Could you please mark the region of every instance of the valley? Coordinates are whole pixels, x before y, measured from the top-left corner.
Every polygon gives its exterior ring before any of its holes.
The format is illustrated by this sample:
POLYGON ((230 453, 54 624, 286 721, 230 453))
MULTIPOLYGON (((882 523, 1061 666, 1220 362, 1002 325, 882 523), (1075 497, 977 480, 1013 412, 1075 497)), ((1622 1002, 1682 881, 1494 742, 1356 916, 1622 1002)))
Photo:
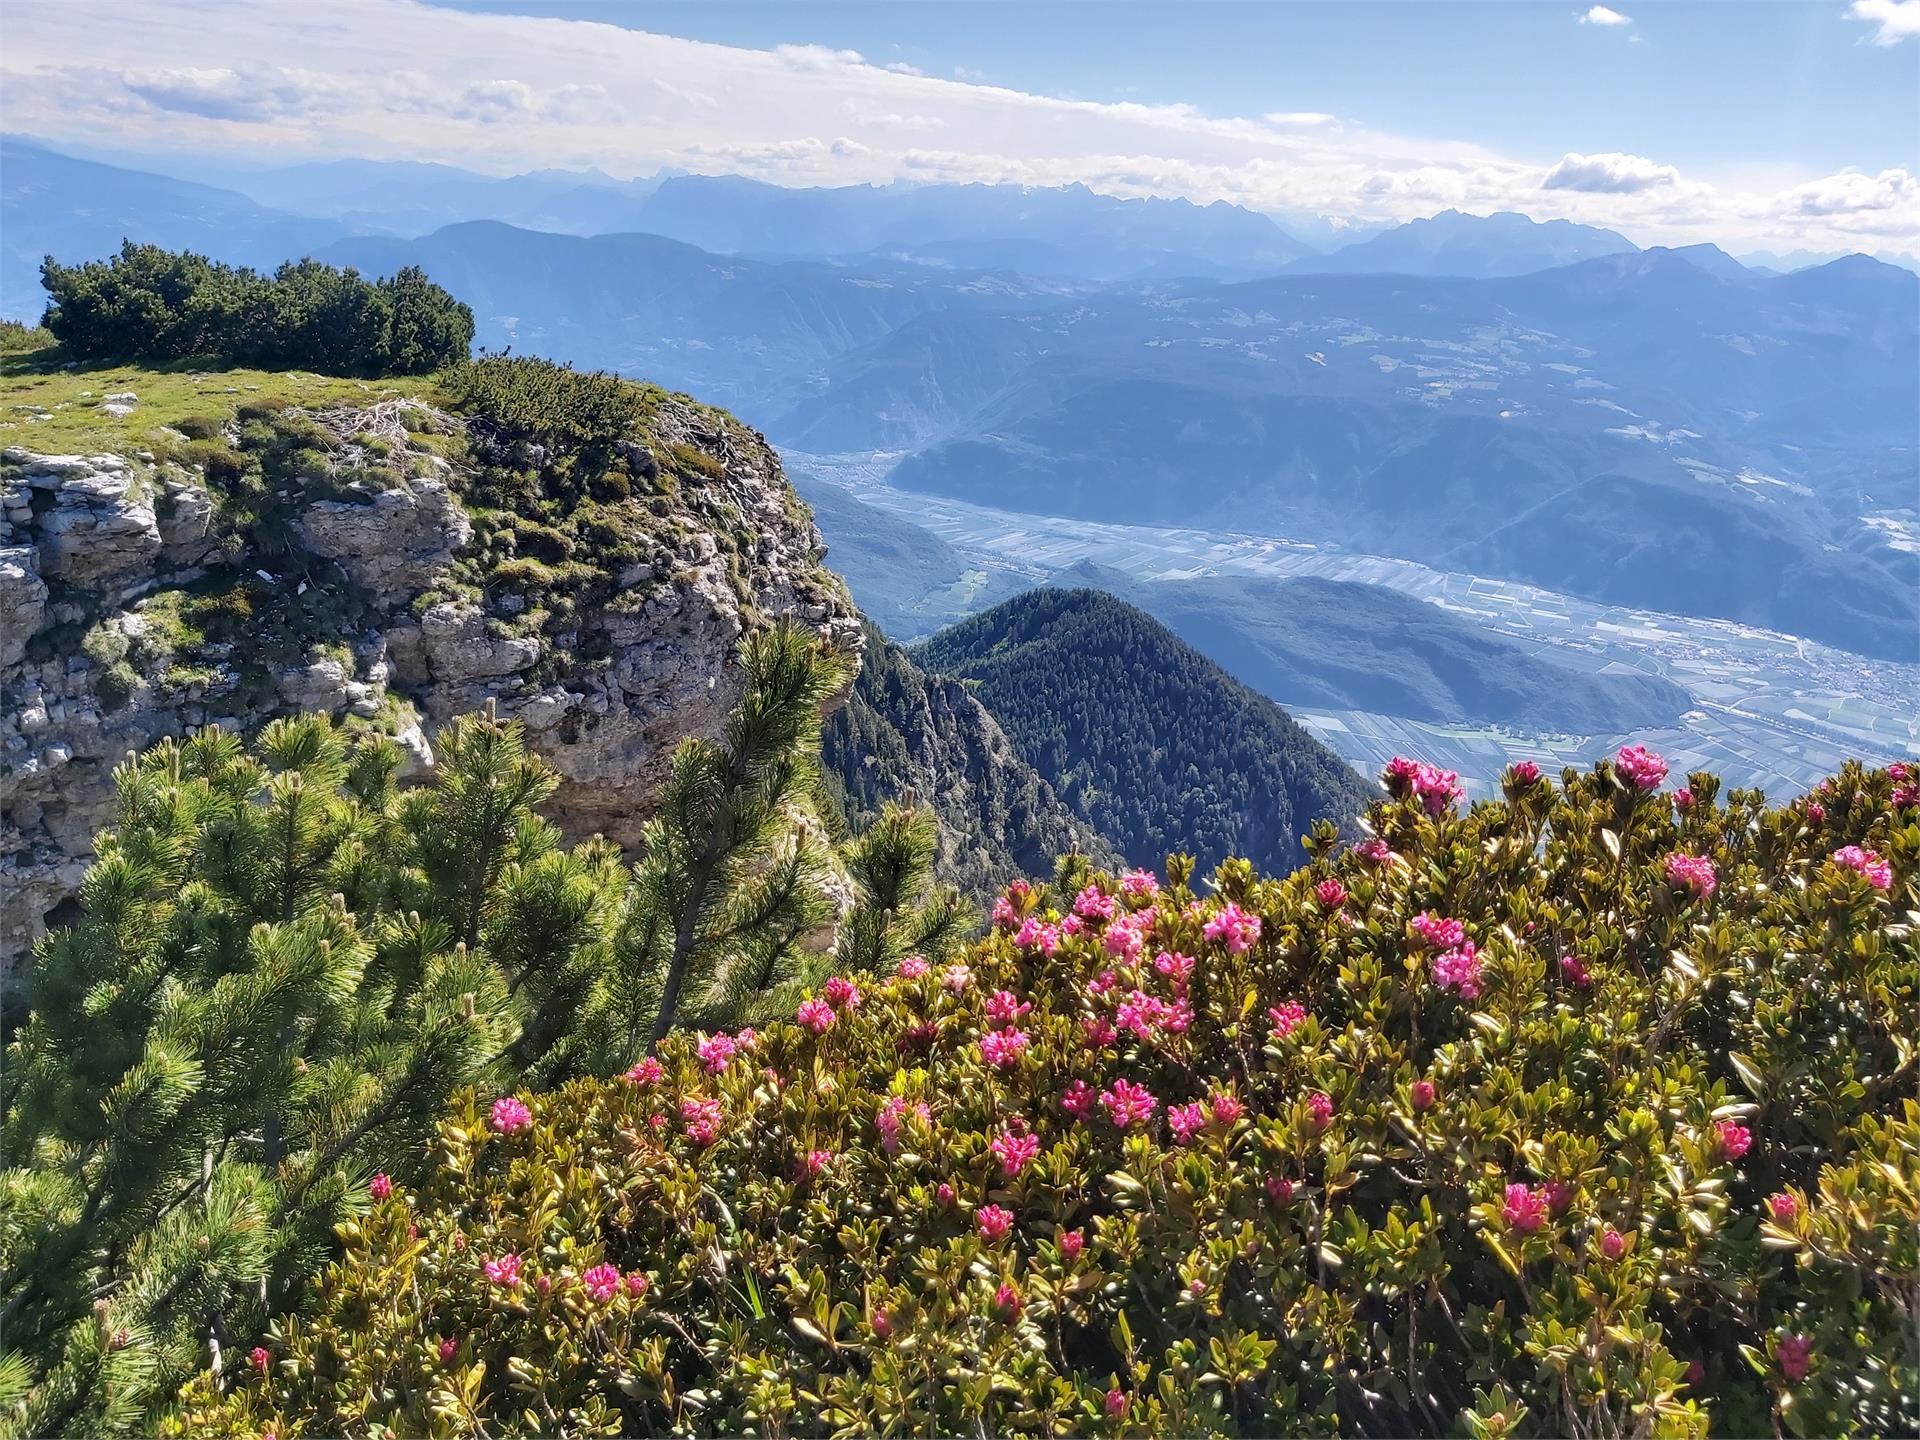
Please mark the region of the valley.
POLYGON ((1271 695, 1324 743, 1365 773, 1375 773, 1393 754, 1417 754, 1459 773, 1472 796, 1487 796, 1510 759, 1531 758, 1547 768, 1586 763, 1624 743, 1644 743, 1668 755, 1676 774, 1709 767, 1735 785, 1763 788, 1777 802, 1804 791, 1853 755, 1871 762, 1910 756, 1920 739, 1920 665, 1868 658, 1789 635, 1728 622, 1600 604, 1529 585, 1311 544, 1282 535, 1112 523, 1024 514, 891 487, 886 478, 899 457, 883 452, 826 457, 787 452, 783 458, 807 494, 822 484, 840 485, 865 504, 927 530, 995 579, 1000 594, 1013 574, 1037 584, 1088 561, 1141 581, 1177 581, 1216 577, 1307 577, 1384 586, 1441 607, 1565 666, 1593 673, 1661 676, 1686 690, 1692 707, 1669 725, 1581 735, 1518 732, 1490 726, 1437 723, 1379 711, 1323 708, 1271 695))

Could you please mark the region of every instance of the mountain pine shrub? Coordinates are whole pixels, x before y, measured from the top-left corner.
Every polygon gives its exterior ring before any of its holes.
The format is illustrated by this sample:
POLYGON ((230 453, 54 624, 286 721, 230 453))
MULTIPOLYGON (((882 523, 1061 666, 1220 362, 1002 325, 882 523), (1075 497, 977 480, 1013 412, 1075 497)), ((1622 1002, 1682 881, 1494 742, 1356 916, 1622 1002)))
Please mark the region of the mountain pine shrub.
POLYGON ((1914 1103, 1920 800, 1905 773, 1849 767, 1809 798, 1779 808, 1699 773, 1669 797, 1660 758, 1633 747, 1556 787, 1528 764, 1509 771, 1503 798, 1459 814, 1450 774, 1399 761, 1357 847, 1319 827, 1305 869, 1272 878, 1232 860, 1198 884, 1186 860, 1114 877, 1066 861, 1050 885, 1009 885, 987 936, 948 963, 907 954, 887 976, 829 980, 784 1022, 726 1037, 677 1035, 624 1075, 531 1095, 476 1089, 458 1099, 411 1184, 371 1191, 306 1312, 270 1327, 244 1375, 201 1376, 170 1423, 174 1435, 860 1434, 1893 1434, 1920 1427, 1913 1339, 1920 1316, 1920 1106, 1914 1103))
MULTIPOLYGON (((807 944, 837 913, 827 894, 836 862, 820 825, 804 823, 815 788, 822 703, 845 683, 848 661, 810 633, 781 623, 743 644, 744 696, 720 740, 684 742, 636 868, 598 838, 569 849, 534 808, 554 791, 553 771, 525 747, 519 726, 468 716, 440 732, 433 784, 405 791, 393 742, 309 716, 269 724, 251 750, 218 728, 158 746, 119 769, 120 824, 100 838, 81 893, 83 918, 41 944, 26 983, 32 1011, 7 1051, 0 1095, 0 1436, 146 1434, 184 1377, 203 1366, 226 1382, 274 1318, 307 1301, 306 1281, 389 1184, 423 1182, 450 1097, 623 1072, 678 1020, 739 1021, 770 987, 816 979, 833 961, 807 944)), ((889 961, 906 946, 957 939, 952 897, 932 888, 925 822, 903 811, 847 842, 846 963, 889 961)))

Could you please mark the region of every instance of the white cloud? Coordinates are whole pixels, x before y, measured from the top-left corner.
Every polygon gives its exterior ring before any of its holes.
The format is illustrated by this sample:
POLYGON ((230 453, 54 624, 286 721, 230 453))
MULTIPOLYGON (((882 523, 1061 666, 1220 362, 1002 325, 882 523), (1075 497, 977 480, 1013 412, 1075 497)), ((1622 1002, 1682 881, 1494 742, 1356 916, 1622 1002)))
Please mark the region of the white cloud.
POLYGON ((1610 27, 1626 26, 1632 23, 1631 18, 1602 4, 1596 4, 1579 17, 1579 23, 1583 24, 1610 27))
POLYGON ((9 7, 0 70, 8 129, 105 148, 251 155, 276 161, 351 156, 437 160, 498 174, 534 168, 601 168, 625 176, 671 167, 810 185, 949 180, 1049 185, 1079 182, 1113 196, 1169 195, 1378 227, 1451 207, 1481 213, 1504 209, 1613 227, 1646 244, 1713 240, 1748 250, 1914 249, 1920 240, 1907 173, 1820 175, 1775 168, 1706 177, 1604 147, 1563 157, 1507 152, 1444 135, 1392 133, 1316 110, 1221 115, 1198 105, 1074 100, 872 62, 855 52, 811 45, 752 50, 647 33, 601 22, 454 10, 406 0, 328 0, 326 7, 239 7, 226 0, 64 0, 64 4, 9 7))
POLYGON ((1673 166, 1661 165, 1643 157, 1617 152, 1589 154, 1568 153, 1544 177, 1540 186, 1547 190, 1568 190, 1599 194, 1632 194, 1679 183, 1679 172, 1673 166))
POLYGON ((1909 38, 1920 37, 1920 0, 1853 0, 1846 13, 1848 18, 1878 26, 1876 33, 1871 38, 1873 44, 1891 46, 1909 38))

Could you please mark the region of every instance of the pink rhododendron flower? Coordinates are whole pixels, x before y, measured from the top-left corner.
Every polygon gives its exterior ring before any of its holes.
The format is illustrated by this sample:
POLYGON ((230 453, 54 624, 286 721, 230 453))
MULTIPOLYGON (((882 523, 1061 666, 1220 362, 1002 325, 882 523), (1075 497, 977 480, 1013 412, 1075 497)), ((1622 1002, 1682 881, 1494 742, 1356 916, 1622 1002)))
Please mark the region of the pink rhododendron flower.
POLYGON ((999 1162, 1003 1175, 1010 1178, 1018 1175, 1038 1154, 1040 1143, 1038 1137, 1024 1131, 1006 1130, 995 1136, 988 1146, 999 1162))
POLYGON ((1176 993, 1185 994, 1196 963, 1194 957, 1168 952, 1161 952, 1154 961, 1154 967, 1157 973, 1168 979, 1176 993))
POLYGON ((1215 916, 1206 922, 1204 933, 1207 939, 1223 942, 1228 950, 1236 955, 1244 953, 1258 940, 1261 932, 1261 922, 1259 917, 1244 911, 1235 902, 1228 902, 1215 916))
POLYGON ((511 1289, 518 1286, 521 1276, 521 1260, 518 1254, 510 1253, 499 1257, 486 1260, 483 1265, 483 1270, 488 1280, 498 1286, 511 1289))
POLYGON ((939 1029, 938 1023, 933 1021, 920 1021, 904 1029, 896 1043, 896 1047, 903 1054, 923 1053, 929 1052, 938 1037, 939 1029))
POLYGON ((1694 797, 1690 789, 1684 786, 1677 789, 1674 793, 1674 803, 1677 809, 1683 813, 1690 811, 1694 804, 1694 797))
POLYGON ((1117 1038, 1118 1033, 1114 1026, 1103 1017, 1083 1017, 1081 1022, 1083 1037, 1088 1047, 1097 1050, 1111 1046, 1117 1038))
POLYGON ((1093 997, 1097 997, 1110 991, 1118 985, 1118 976, 1113 969, 1104 969, 1087 983, 1088 994, 1093 997))
POLYGON ((1208 1103, 1214 1122, 1223 1127, 1231 1127, 1244 1113, 1244 1105, 1232 1092, 1216 1090, 1210 1094, 1208 1103))
POLYGON ((1121 879, 1121 893, 1129 899, 1150 899, 1158 894, 1158 880, 1153 872, 1143 869, 1134 869, 1127 872, 1121 879))
POLYGON ((1567 1182, 1555 1178, 1545 1182, 1540 1188, 1540 1193, 1548 1208, 1549 1214, 1556 1218, 1563 1214, 1572 1204, 1575 1197, 1574 1187, 1567 1182))
POLYGON ((1264 1183, 1269 1198, 1277 1205, 1285 1205, 1290 1203, 1293 1193, 1293 1184, 1291 1180, 1276 1176, 1268 1176, 1264 1183))
POLYGON ((822 992, 824 998, 837 1010, 845 1011, 858 1008, 862 1001, 862 995, 856 984, 842 976, 833 976, 825 982, 822 992))
POLYGON ((1539 781, 1541 772, 1537 763, 1529 759, 1524 759, 1513 764, 1510 771, 1513 780, 1518 787, 1530 787, 1539 781))
POLYGON ((647 1292, 650 1283, 646 1275, 638 1271, 626 1273, 624 1280, 624 1285, 629 1296, 636 1297, 642 1296, 647 1292))
POLYGON ((1451 949, 1461 946, 1467 937, 1464 925, 1459 919, 1436 916, 1427 911, 1423 911, 1410 922, 1410 927, 1427 947, 1437 950, 1451 949))
POLYGON ((1456 772, 1422 763, 1417 768, 1412 784, 1413 792, 1429 815, 1438 815, 1454 802, 1465 795, 1456 772))
POLYGON ((269 1366, 271 1361, 270 1352, 264 1347, 254 1346, 249 1354, 249 1361, 258 1372, 265 1373, 269 1366))
POLYGON ((1145 1087, 1123 1079, 1117 1079, 1111 1088, 1101 1093, 1100 1103, 1116 1126, 1125 1129, 1136 1123, 1144 1123, 1150 1120, 1158 1105, 1157 1099, 1145 1087))
POLYGON ((1006 1209, 997 1205, 986 1205, 977 1212, 976 1221, 979 1233, 988 1243, 998 1243, 1010 1232, 1014 1216, 1006 1209))
POLYGON ((965 990, 971 982, 972 976, 970 967, 960 962, 953 962, 946 967, 942 976, 942 986, 951 993, 958 994, 965 990))
POLYGON ((1076 1229, 1064 1232, 1060 1235, 1058 1243, 1063 1259, 1070 1263, 1076 1261, 1084 1251, 1085 1237, 1082 1231, 1076 1229))
POLYGON ((930 964, 923 955, 910 955, 901 960, 897 968, 898 975, 903 979, 914 980, 923 978, 930 973, 930 964))
POLYGON ((515 1097, 501 1097, 492 1103, 490 1118, 491 1127, 497 1132, 503 1134, 512 1134, 527 1128, 533 1123, 530 1110, 524 1102, 515 1097))
POLYGON ((1330 878, 1321 881, 1315 888, 1316 899, 1322 907, 1330 910, 1337 909, 1345 903, 1348 897, 1346 889, 1337 878, 1330 878))
POLYGON ((1798 1216, 1799 1208, 1798 1201, 1792 1194, 1785 1192, 1778 1192, 1768 1197, 1767 1204, 1770 1217, 1779 1225, 1790 1225, 1798 1216))
POLYGON ((1411 1102, 1414 1109, 1423 1112, 1432 1108, 1436 1098, 1436 1088, 1430 1080, 1422 1079, 1413 1083, 1410 1093, 1411 1102))
POLYGON ((453 1337, 449 1336, 441 1339, 438 1344, 437 1352, 442 1363, 450 1363, 458 1352, 458 1341, 453 1337))
POLYGON ((1617 1261, 1625 1254, 1627 1247, 1626 1237, 1610 1224, 1604 1229, 1600 1241, 1601 1252, 1608 1261, 1617 1261))
POLYGON ((1084 1079, 1075 1079, 1062 1094, 1060 1101, 1061 1109, 1085 1122, 1090 1117, 1096 1101, 1095 1093, 1084 1079))
POLYGON ((637 1063, 626 1072, 626 1079, 636 1084, 654 1084, 664 1077, 664 1069, 658 1058, 647 1056, 637 1063))
POLYGON ((990 1065, 998 1069, 1006 1069, 1016 1064, 1028 1046, 1028 1037, 1024 1031, 1010 1026, 997 1031, 991 1031, 981 1037, 980 1044, 982 1058, 990 1065))
POLYGON ((388 1198, 392 1192, 392 1183, 390 1178, 382 1171, 373 1177, 369 1185, 369 1192, 374 1201, 382 1201, 388 1198))
POLYGON ((1028 916, 1022 923, 1015 937, 1016 943, 1024 948, 1036 948, 1049 957, 1057 951, 1061 932, 1057 927, 1044 921, 1039 916, 1028 916))
POLYGON ((1185 1145, 1207 1125, 1206 1108, 1198 1101, 1182 1105, 1169 1106, 1166 1113, 1169 1126, 1177 1143, 1185 1145))
POLYGON ((697 1145, 703 1148, 712 1145, 717 1138, 724 1116, 723 1104, 717 1099, 682 1099, 680 1110, 688 1137, 697 1145))
POLYGON ((996 898, 992 910, 992 922, 997 928, 1012 929, 1017 925, 1020 917, 1014 904, 1008 896, 1002 895, 996 898))
POLYGON ((1374 836, 1354 846, 1353 853, 1363 861, 1372 865, 1385 865, 1393 859, 1393 852, 1385 840, 1374 836))
POLYGON ((1126 1394, 1118 1388, 1111 1388, 1104 1395, 1104 1407, 1107 1417, 1117 1419, 1123 1417, 1129 1408, 1126 1394))
POLYGON ((808 1151, 798 1159, 798 1167, 800 1178, 807 1179, 815 1178, 824 1171, 834 1158, 833 1151, 815 1148, 808 1151))
POLYGON ((1323 1092, 1316 1092, 1308 1097, 1309 1124, 1316 1132, 1323 1131, 1329 1127, 1334 1113, 1334 1106, 1330 1097, 1323 1092))
POLYGON ((1572 955, 1562 955, 1559 961, 1562 976, 1575 986, 1584 989, 1591 986, 1591 975, 1583 961, 1572 955))
POLYGON ((1717 874, 1711 858, 1676 851, 1666 857, 1664 864, 1665 877, 1669 885, 1688 892, 1696 899, 1709 899, 1717 888, 1717 874))
POLYGON ((1411 794, 1414 779, 1420 768, 1419 763, 1407 757, 1397 755, 1392 757, 1382 772, 1382 781, 1388 791, 1398 797, 1411 794))
POLYGON ((1716 1121, 1715 1128, 1719 1153, 1727 1160, 1736 1160, 1744 1156, 1751 1147, 1752 1137, 1747 1127, 1731 1119, 1716 1121))
POLYGON ((1639 791, 1656 790, 1668 775, 1668 766, 1663 758, 1642 745, 1621 746, 1616 755, 1615 767, 1619 775, 1639 791))
POLYGON ((1799 1335, 1788 1335, 1779 1340, 1776 1350, 1777 1361, 1782 1375, 1788 1380, 1796 1383, 1804 1379, 1809 1372, 1812 1355, 1812 1342, 1810 1338, 1799 1335))
POLYGON ((552 1280, 550 1276, 543 1274, 536 1278, 536 1289, 541 1296, 547 1296, 552 1290, 552 1280))
POLYGON ((617 1268, 602 1262, 585 1271, 581 1277, 584 1290, 593 1301, 603 1304, 613 1299, 620 1290, 621 1276, 617 1268))
POLYGON ((1302 1004, 1295 1000, 1289 1000, 1268 1008, 1268 1015, 1272 1025, 1274 1038, 1285 1039, 1307 1018, 1307 1012, 1302 1004))
POLYGON ((1833 852, 1832 860, 1842 868, 1855 871, 1863 876, 1873 889, 1884 890, 1890 889, 1892 877, 1891 865, 1872 850, 1849 844, 1833 852))
POLYGON ((1533 1233, 1542 1228, 1546 1219, 1545 1201, 1540 1191, 1519 1183, 1507 1185, 1502 1213, 1507 1225, 1514 1231, 1525 1234, 1533 1233))
POLYGON ((1017 1287, 1010 1281, 1004 1281, 997 1287, 994 1304, 1008 1323, 1017 1322, 1023 1312, 1024 1306, 1023 1298, 1017 1287))
POLYGON ((1026 1016, 1032 1009, 1031 1002, 1022 1002, 1010 992, 1003 989, 995 992, 988 1000, 985 1009, 986 1017, 996 1028, 1009 1025, 1026 1016))
POLYGON ((956 1194, 953 1186, 947 1182, 941 1182, 938 1186, 936 1192, 936 1202, 943 1208, 951 1208, 956 1200, 956 1194))
POLYGON ((870 1324, 876 1338, 883 1342, 889 1340, 893 1332, 893 1326, 887 1311, 877 1308, 873 1313, 870 1324))
POLYGON ((1144 944, 1140 928, 1128 918, 1114 920, 1103 938, 1103 947, 1108 954, 1120 959, 1131 962, 1141 954, 1144 944))
POLYGON ((900 1148, 899 1135, 903 1122, 908 1115, 913 1115, 924 1124, 931 1124, 931 1112, 925 1101, 908 1102, 904 1097, 891 1096, 876 1114, 875 1125, 880 1135, 883 1150, 890 1155, 898 1154, 900 1148))
POLYGON ((1891 795, 1890 801, 1892 808, 1899 809, 1920 806, 1920 786, 1905 784, 1896 788, 1891 795))
POLYGON ((1106 895, 1097 885, 1089 884, 1081 890, 1075 898, 1073 912, 1085 919, 1109 919, 1115 912, 1115 903, 1113 897, 1106 895))
POLYGON ((1059 934, 1063 937, 1078 935, 1086 929, 1087 921, 1077 913, 1069 913, 1059 923, 1059 934))
POLYGON ((1805 807, 1805 811, 1808 821, 1813 824, 1821 824, 1825 818, 1825 810, 1823 805, 1816 801, 1809 801, 1805 807))
POLYGON ((718 1075, 725 1070, 736 1052, 736 1043, 731 1036, 722 1033, 705 1038, 698 1042, 696 1049, 698 1056, 709 1075, 718 1075))
POLYGON ((822 998, 811 998, 801 1002, 796 1009, 796 1021, 816 1035, 822 1035, 836 1023, 837 1017, 831 1004, 822 998))
POLYGON ((1457 948, 1433 957, 1430 968, 1433 982, 1439 988, 1456 990, 1465 999, 1478 999, 1481 989, 1482 965, 1473 942, 1467 941, 1457 948))

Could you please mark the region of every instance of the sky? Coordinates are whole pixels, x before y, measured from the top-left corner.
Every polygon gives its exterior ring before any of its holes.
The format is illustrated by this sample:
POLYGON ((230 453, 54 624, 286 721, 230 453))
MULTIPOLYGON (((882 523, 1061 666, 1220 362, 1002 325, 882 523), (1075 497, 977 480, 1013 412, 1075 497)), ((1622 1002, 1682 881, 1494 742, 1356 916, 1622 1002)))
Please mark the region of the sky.
POLYGON ((1914 251, 1920 238, 1920 0, 1577 4, 1307 0, 1297 4, 923 3, 583 3, 577 0, 335 0, 257 5, 224 0, 12 0, 0 10, 0 127, 82 147, 273 161, 351 157, 432 160, 493 172, 594 166, 622 178, 669 167, 803 185, 906 181, 1082 182, 1108 193, 1228 200, 1272 213, 1375 226, 1453 208, 1483 213, 1502 208, 1614 226, 1642 244, 1713 241, 1736 251, 1914 251))

